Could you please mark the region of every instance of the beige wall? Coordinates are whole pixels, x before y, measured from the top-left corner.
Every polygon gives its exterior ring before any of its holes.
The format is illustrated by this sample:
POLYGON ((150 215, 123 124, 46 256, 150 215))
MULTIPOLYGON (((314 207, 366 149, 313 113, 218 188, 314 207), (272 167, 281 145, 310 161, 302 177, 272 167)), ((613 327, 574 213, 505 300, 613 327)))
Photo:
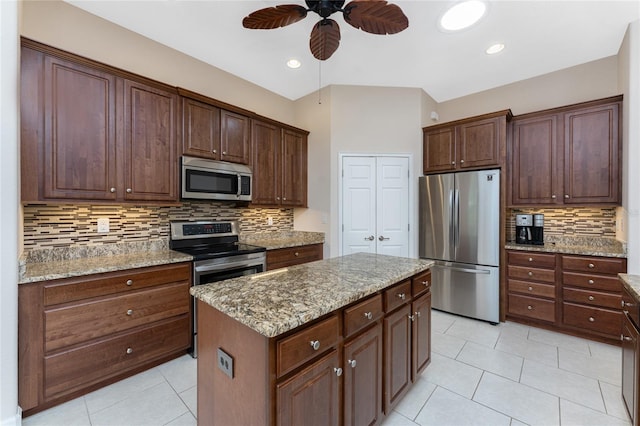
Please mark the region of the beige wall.
POLYGON ((40 42, 172 85, 185 88, 295 126, 294 104, 289 100, 262 88, 142 36, 61 1, 30 1, 24 2, 22 35, 40 42))

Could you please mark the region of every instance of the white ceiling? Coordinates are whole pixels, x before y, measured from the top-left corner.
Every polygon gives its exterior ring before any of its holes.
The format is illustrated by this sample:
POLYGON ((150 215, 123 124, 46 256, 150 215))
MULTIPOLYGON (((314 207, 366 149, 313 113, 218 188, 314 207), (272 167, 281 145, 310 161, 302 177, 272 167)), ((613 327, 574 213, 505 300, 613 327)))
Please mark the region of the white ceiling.
POLYGON ((342 39, 338 50, 331 58, 321 63, 313 58, 308 47, 309 35, 318 15, 311 13, 302 21, 283 28, 271 30, 250 30, 242 28, 241 19, 254 10, 279 4, 304 4, 303 0, 260 1, 180 0, 116 1, 94 0, 66 0, 71 4, 288 98, 294 100, 331 84, 422 88, 437 101, 441 102, 617 54, 628 24, 640 18, 640 2, 636 0, 612 1, 490 1, 487 13, 477 25, 457 33, 443 33, 437 29, 437 19, 454 1, 389 1, 400 6, 409 19, 409 28, 399 34, 382 36, 365 33, 346 24, 339 13, 332 16, 340 25, 342 39), (493 56, 485 55, 484 50, 496 41, 506 44, 505 51, 493 56), (293 56, 302 62, 302 68, 289 70, 284 63, 293 56))

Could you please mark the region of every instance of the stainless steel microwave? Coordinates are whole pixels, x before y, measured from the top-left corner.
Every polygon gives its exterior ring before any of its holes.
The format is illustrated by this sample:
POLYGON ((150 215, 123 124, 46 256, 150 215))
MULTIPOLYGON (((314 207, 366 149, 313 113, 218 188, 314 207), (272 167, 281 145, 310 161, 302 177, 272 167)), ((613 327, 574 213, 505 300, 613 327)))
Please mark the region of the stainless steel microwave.
POLYGON ((185 156, 181 158, 181 199, 194 199, 240 201, 251 201, 252 172, 248 166, 238 164, 192 157, 185 156))

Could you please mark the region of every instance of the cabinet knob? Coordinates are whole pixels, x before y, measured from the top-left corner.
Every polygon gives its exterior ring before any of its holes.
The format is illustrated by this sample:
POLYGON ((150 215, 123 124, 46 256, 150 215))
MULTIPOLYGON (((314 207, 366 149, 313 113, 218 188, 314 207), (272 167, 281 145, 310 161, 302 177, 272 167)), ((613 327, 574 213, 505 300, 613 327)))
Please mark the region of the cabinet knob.
POLYGON ((425 286, 429 286, 429 281, 422 281, 422 284, 425 286))
POLYGON ((594 284, 594 280, 590 279, 588 280, 588 284, 594 284))
POLYGON ((409 320, 413 322, 415 319, 416 318, 412 315, 408 315, 409 320))
POLYGON ((464 164, 464 160, 460 160, 460 163, 463 164, 464 164))
POLYGON ((126 314, 127 316, 131 316, 133 315, 133 311, 134 310, 131 309, 127 310, 126 314))
POLYGON ((128 286, 131 286, 133 283, 134 282, 130 279, 129 278, 126 282, 127 287, 128 286))
POLYGON ((415 313, 414 311, 414 316, 420 317, 421 315, 420 311, 416 311, 415 313))
POLYGON ((373 316, 372 313, 373 312, 365 312, 364 315, 365 318, 369 320, 371 320, 373 316))
POLYGON ((222 155, 227 155, 227 153, 228 152, 224 151, 223 150, 222 155))
POLYGON ((565 194, 564 197, 566 199, 570 198, 568 194, 565 194))
POLYGON ((593 317, 589 317, 589 322, 595 322, 595 319, 593 317))
POLYGON ((217 152, 217 150, 215 149, 213 149, 213 153, 216 154, 217 152))
POLYGON ((114 187, 110 188, 110 192, 113 193, 117 192, 116 191, 116 189, 117 188, 114 187))
POLYGON ((623 300, 623 307, 632 307, 633 305, 633 303, 629 302, 624 302, 623 300))
POLYGON ((283 197, 283 201, 286 201, 288 199, 285 197, 283 197))
POLYGON ((343 372, 342 368, 334 368, 334 371, 337 377, 341 376, 343 372))
POLYGON ((128 193, 132 193, 132 189, 131 188, 127 188, 126 191, 128 193))
POLYGON ((455 161, 454 161, 450 164, 455 165, 455 161))
POLYGON ((530 262, 534 261, 533 260, 533 258, 529 257, 528 260, 530 262))
POLYGON ((632 341, 632 337, 621 335, 621 340, 624 341, 632 341))
POLYGON ((280 197, 276 197, 276 200, 279 201, 280 201, 280 197))
POLYGON ((300 253, 296 252, 295 251, 294 256, 298 257, 300 255, 298 254, 300 253))
POLYGON ((528 274, 529 277, 532 277, 533 276, 533 272, 529 271, 528 274))
POLYGON ((352 367, 350 368, 355 368, 357 364, 356 360, 348 360, 348 364, 352 367))
POLYGON ((554 193, 551 197, 552 199, 556 199, 556 195, 554 193))
POLYGON ((588 300, 592 301, 595 300, 594 296, 590 295, 588 298, 588 300))
POLYGON ((533 291, 533 287, 531 286, 529 286, 528 289, 528 291, 533 291))
POLYGON ((406 296, 405 293, 400 293, 396 295, 396 296, 402 300, 405 300, 406 296))
POLYGON ((320 347, 320 342, 317 340, 312 340, 314 341, 310 341, 310 345, 313 349, 317 351, 320 347))
POLYGON ((596 266, 592 263, 589 263, 588 266, 591 270, 592 269, 596 266))
POLYGON ((129 346, 126 350, 126 354, 130 354, 133 353, 133 349, 130 347, 129 346))
POLYGON ((533 310, 533 306, 532 305, 528 305, 527 308, 529 310, 533 310))

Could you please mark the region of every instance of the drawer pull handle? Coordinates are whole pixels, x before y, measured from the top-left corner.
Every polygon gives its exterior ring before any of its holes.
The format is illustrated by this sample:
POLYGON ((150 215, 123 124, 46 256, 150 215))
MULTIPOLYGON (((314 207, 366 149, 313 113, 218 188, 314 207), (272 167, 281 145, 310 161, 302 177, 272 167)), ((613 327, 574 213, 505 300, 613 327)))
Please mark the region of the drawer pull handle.
POLYGON ((593 317, 589 317, 589 322, 595 322, 595 319, 593 317))
POLYGON ((533 258, 529 257, 528 260, 530 262, 534 261, 533 260, 533 258))
POLYGON ((626 336, 625 336, 621 334, 621 340, 624 341, 632 341, 632 337, 626 336))
POLYGON ((401 299, 401 300, 405 300, 406 297, 405 293, 401 293, 397 294, 397 297, 401 299))
POLYGON ((356 360, 348 360, 348 364, 352 367, 350 368, 355 368, 357 364, 356 360))
POLYGON ((592 263, 589 263, 588 266, 591 270, 592 269, 596 266, 592 263))
POLYGON ((310 341, 310 345, 313 349, 314 350, 319 350, 320 346, 320 342, 317 340, 312 340, 314 341, 310 341))
POLYGON ((429 286, 429 281, 422 281, 422 284, 425 286, 429 286))
POLYGON ((591 301, 595 300, 594 296, 590 295, 588 298, 589 301, 591 301))
POLYGON ((296 252, 295 251, 294 256, 298 257, 300 255, 298 254, 300 253, 296 252))
POLYGON ((126 314, 127 316, 131 316, 133 315, 133 311, 134 310, 131 309, 127 310, 126 314))
POLYGON ((588 283, 592 285, 593 283, 594 285, 594 280, 590 279, 589 278, 588 283))
POLYGON ((528 274, 529 277, 532 277, 533 276, 533 272, 529 271, 528 274))
POLYGON ((126 281, 126 285, 129 286, 131 286, 133 283, 134 282, 130 279, 126 281))
POLYGON ((532 305, 528 305, 527 308, 529 310, 533 310, 533 306, 532 305))
POLYGON ((533 291, 533 287, 529 286, 528 289, 528 291, 533 291))
POLYGON ((365 318, 369 320, 371 320, 373 316, 372 313, 373 312, 365 312, 364 315, 365 318))
POLYGON ((343 372, 342 368, 334 368, 334 371, 337 377, 341 376, 343 372))
POLYGON ((133 349, 130 347, 129 346, 126 350, 126 354, 131 354, 133 353, 133 349))

